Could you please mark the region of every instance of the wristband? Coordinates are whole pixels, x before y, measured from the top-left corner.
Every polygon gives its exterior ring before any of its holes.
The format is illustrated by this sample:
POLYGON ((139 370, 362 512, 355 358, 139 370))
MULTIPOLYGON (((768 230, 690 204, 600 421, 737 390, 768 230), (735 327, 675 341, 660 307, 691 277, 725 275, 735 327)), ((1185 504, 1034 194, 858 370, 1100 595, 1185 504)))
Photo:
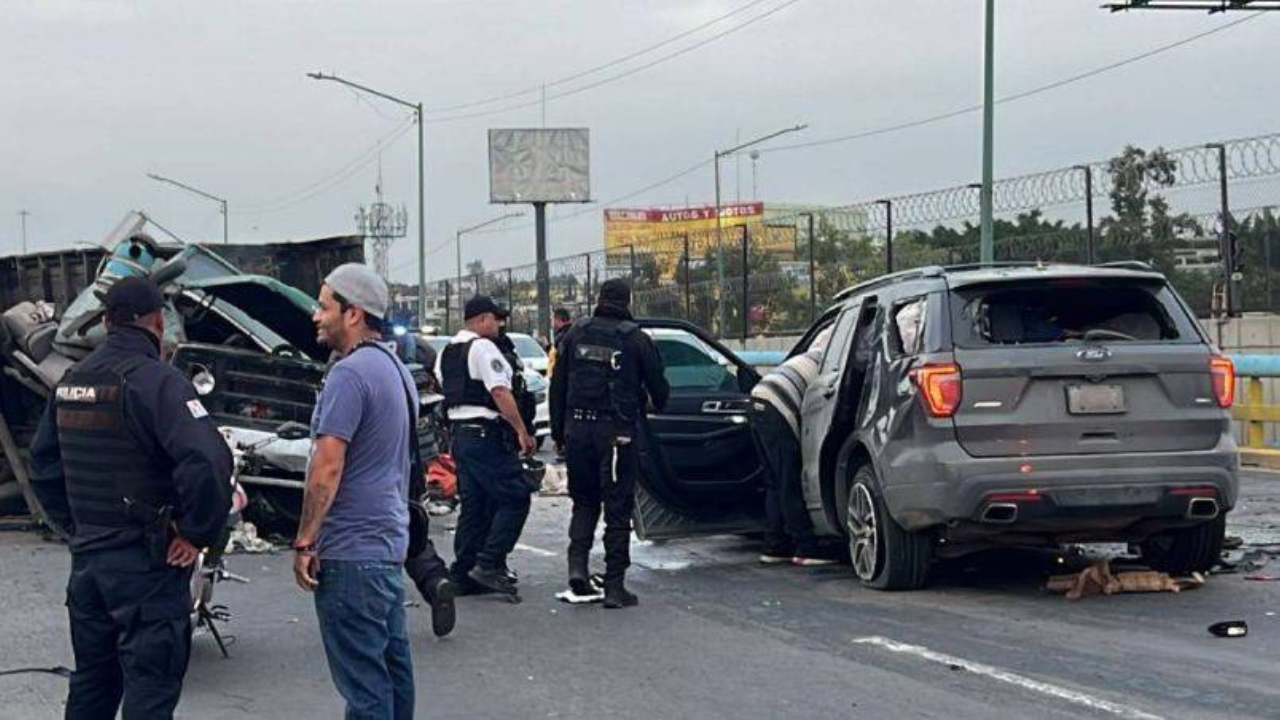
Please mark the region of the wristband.
POLYGON ((295 551, 299 553, 308 553, 315 552, 317 546, 315 542, 304 544, 295 541, 292 546, 295 551))

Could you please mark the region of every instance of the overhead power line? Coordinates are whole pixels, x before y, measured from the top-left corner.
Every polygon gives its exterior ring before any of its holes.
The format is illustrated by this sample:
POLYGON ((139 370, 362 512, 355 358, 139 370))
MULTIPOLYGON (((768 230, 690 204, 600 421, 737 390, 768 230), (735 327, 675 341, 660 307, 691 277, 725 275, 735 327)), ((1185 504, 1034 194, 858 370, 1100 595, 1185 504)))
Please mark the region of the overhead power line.
POLYGON ((704 47, 763 20, 803 0, 786 0, 786 1, 762 13, 708 37, 694 44, 660 56, 643 64, 589 83, 533 100, 494 109, 427 119, 428 124, 435 124, 508 113, 517 110, 537 106, 547 101, 573 96, 631 76, 704 47))
MULTIPOLYGON (((1031 89, 997 99, 996 104, 1004 104, 1028 98, 1110 72, 1225 31, 1262 16, 1263 12, 1256 12, 1220 26, 1152 49, 1136 55, 1031 89)), ((982 104, 977 104, 939 114, 889 126, 836 137, 776 146, 760 150, 761 154, 782 152, 854 141, 937 123, 981 110, 982 104)))
POLYGON ((240 214, 255 215, 268 214, 284 210, 311 199, 335 187, 377 159, 381 152, 408 132, 415 124, 411 117, 375 142, 375 144, 324 177, 294 191, 270 201, 242 210, 240 214))
POLYGON ((655 44, 650 45, 607 62, 561 78, 517 91, 450 106, 431 108, 431 113, 448 113, 500 102, 543 92, 546 88, 553 88, 622 64, 667 46, 742 13, 769 0, 754 0, 719 16, 655 44))
MULTIPOLYGON (((1258 12, 1217 27, 1087 71, 999 99, 999 104, 1023 99, 1084 80, 1186 45, 1255 19, 1265 13, 1258 12)), ((980 110, 982 105, 974 105, 914 120, 852 134, 821 140, 770 147, 759 150, 762 154, 800 149, 853 141, 887 134, 932 124, 980 110)), ((673 183, 712 163, 709 159, 663 179, 604 202, 605 206, 630 199, 654 189, 673 183)), ((596 211, 594 207, 548 219, 552 223, 571 220, 596 211)), ((520 225, 479 232, 496 234, 528 229, 532 225, 520 225)))

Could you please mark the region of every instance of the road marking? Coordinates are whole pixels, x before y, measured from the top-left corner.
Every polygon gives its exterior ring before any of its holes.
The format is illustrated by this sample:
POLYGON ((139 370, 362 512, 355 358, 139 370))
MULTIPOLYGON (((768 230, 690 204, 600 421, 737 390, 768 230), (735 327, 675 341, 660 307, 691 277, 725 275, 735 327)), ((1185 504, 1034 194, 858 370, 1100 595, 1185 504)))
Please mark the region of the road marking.
POLYGON ((537 555, 545 557, 556 557, 557 553, 525 544, 519 542, 514 548, 521 550, 537 555))
POLYGON ((1138 720, 1162 720, 1161 716, 1150 714, 1140 710, 1055 685, 1039 681, 995 667, 934 651, 926 647, 902 643, 884 637, 873 636, 854 639, 855 644, 871 645, 896 653, 912 655, 928 661, 964 669, 972 673, 1017 686, 1024 689, 1057 698, 1095 710, 1138 720))

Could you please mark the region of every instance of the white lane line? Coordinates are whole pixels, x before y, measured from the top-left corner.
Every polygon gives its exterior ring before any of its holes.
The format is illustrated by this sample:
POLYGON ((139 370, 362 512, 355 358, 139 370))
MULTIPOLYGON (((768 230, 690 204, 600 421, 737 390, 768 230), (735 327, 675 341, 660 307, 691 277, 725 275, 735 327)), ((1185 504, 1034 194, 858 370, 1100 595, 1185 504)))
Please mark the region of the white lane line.
POLYGON ((1026 677, 995 667, 934 651, 926 647, 902 643, 884 637, 872 636, 854 639, 855 644, 871 645, 896 653, 906 654, 936 663, 960 667, 969 672, 1099 711, 1137 720, 1162 720, 1161 716, 1150 714, 1140 710, 1065 688, 1026 677))
POLYGON ((517 543, 515 547, 516 549, 525 551, 537 555, 545 557, 556 557, 557 553, 525 544, 523 543, 517 543))

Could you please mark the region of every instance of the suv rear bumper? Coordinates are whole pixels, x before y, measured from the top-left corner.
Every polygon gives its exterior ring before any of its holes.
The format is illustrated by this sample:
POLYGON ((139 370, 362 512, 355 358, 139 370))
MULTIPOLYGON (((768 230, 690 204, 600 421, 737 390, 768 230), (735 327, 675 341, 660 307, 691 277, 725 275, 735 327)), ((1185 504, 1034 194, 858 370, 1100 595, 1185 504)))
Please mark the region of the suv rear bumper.
POLYGON ((963 534, 991 535, 1019 533, 1090 539, 1120 539, 1127 535, 1143 536, 1165 528, 1202 522, 1205 518, 1188 518, 1188 504, 1193 497, 1213 497, 1220 513, 1230 510, 1237 500, 1239 459, 1235 441, 1225 434, 1214 449, 1188 452, 988 458, 972 458, 953 442, 900 457, 892 468, 881 468, 885 500, 891 515, 907 530, 946 525, 963 534), (982 517, 989 505, 1006 499, 1017 507, 1017 518, 1011 522, 990 522, 982 517))

